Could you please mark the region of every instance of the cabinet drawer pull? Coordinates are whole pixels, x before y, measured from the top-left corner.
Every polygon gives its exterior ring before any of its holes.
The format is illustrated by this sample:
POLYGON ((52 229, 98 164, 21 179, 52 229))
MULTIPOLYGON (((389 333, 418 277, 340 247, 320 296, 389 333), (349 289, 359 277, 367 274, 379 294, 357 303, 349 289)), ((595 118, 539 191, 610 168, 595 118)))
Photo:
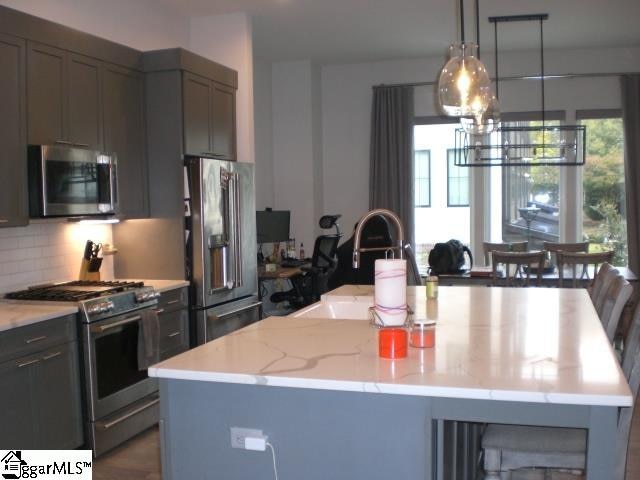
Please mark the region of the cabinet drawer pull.
POLYGON ((180 300, 171 300, 166 303, 167 307, 169 305, 176 304, 180 302, 180 300))
POLYGON ((41 336, 37 337, 26 340, 26 343, 29 344, 41 341, 47 338, 47 336, 41 336))
POLYGON ((33 360, 18 364, 18 368, 22 368, 39 362, 39 359, 35 359, 33 360))
POLYGON ((55 142, 56 144, 69 145, 73 145, 73 142, 62 140, 56 140, 55 142))
POLYGON ((74 146, 81 147, 89 147, 90 145, 86 143, 73 143, 74 146))
POLYGON ((62 355, 62 353, 63 352, 59 351, 43 357, 42 360, 45 361, 49 360, 51 359, 62 355))
POLYGON ((172 338, 177 336, 181 334, 180 330, 175 332, 171 333, 167 335, 168 338, 172 338))
POLYGON ((10 220, 4 219, 0 219, 0 223, 8 223, 9 221, 10 220))
POLYGON ((165 312, 165 309, 164 308, 160 308, 155 310, 157 314, 161 314, 165 312))

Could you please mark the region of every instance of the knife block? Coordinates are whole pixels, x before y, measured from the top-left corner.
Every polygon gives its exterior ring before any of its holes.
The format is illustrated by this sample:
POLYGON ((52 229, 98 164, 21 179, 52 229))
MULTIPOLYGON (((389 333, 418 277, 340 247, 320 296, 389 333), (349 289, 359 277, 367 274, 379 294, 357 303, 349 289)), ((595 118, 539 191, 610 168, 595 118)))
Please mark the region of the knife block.
POLYGON ((100 274, 99 270, 97 271, 90 271, 91 261, 83 258, 81 263, 79 275, 79 280, 90 281, 100 281, 100 274))

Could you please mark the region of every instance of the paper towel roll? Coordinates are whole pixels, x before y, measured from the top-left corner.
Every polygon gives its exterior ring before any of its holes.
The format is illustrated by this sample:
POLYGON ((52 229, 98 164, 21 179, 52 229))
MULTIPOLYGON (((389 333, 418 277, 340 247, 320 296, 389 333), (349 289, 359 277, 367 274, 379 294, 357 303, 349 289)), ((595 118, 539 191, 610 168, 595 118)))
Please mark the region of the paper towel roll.
POLYGON ((375 261, 375 273, 374 308, 383 325, 388 326, 396 326, 404 324, 407 316, 406 287, 406 261, 401 259, 380 259, 375 261))

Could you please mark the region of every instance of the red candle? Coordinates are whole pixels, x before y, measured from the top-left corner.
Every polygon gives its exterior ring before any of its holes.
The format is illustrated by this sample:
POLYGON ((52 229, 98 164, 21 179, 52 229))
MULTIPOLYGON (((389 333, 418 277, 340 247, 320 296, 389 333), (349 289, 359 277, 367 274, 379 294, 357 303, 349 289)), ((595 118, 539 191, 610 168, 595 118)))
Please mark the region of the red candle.
POLYGON ((407 344, 408 340, 407 331, 402 328, 387 328, 389 327, 379 329, 379 356, 383 358, 395 359, 399 358, 403 358, 407 356, 407 344))

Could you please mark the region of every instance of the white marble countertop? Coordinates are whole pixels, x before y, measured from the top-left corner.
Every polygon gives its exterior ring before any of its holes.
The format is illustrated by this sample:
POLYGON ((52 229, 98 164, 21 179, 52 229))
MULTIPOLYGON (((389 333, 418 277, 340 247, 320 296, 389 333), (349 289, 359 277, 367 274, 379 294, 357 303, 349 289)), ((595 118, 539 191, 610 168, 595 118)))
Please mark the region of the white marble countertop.
MULTIPOLYGON (((441 287, 435 310, 430 305, 430 316, 437 319, 435 348, 426 349, 409 348, 408 358, 393 360, 380 358, 377 353, 377 331, 365 320, 339 320, 285 317, 271 317, 156 365, 148 371, 154 377, 219 382, 393 394, 566 404, 631 406, 632 396, 585 289, 488 288, 483 287, 441 287)), ((363 301, 371 302, 372 287, 343 287, 326 295, 324 299, 363 301)), ((423 287, 409 287, 408 302, 419 315, 427 310, 423 287)))
POLYGON ((67 315, 77 313, 77 306, 73 305, 50 305, 52 304, 43 305, 25 304, 13 302, 0 302, 0 332, 67 315))

